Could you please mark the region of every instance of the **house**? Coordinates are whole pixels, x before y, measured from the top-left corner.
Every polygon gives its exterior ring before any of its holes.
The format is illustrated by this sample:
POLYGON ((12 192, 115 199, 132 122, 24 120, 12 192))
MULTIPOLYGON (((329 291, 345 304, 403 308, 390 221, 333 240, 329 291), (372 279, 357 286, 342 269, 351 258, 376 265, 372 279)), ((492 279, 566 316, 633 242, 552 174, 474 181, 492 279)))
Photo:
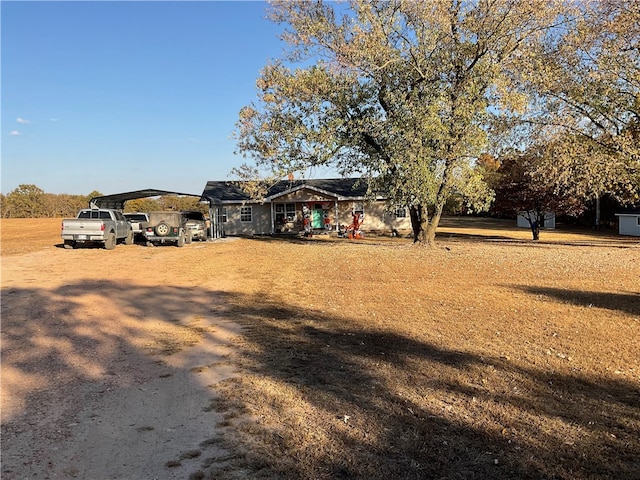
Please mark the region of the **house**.
POLYGON ((208 181, 200 200, 209 203, 212 237, 251 235, 294 234, 309 234, 326 232, 355 235, 359 232, 389 233, 410 230, 411 226, 408 208, 401 206, 390 211, 384 198, 378 197, 372 200, 367 195, 366 180, 355 178, 334 179, 282 180, 269 188, 265 197, 259 201, 252 199, 241 187, 241 181, 208 181))
POLYGON ((618 217, 618 222, 619 234, 621 235, 640 236, 640 208, 629 208, 620 213, 615 213, 616 217, 618 217))

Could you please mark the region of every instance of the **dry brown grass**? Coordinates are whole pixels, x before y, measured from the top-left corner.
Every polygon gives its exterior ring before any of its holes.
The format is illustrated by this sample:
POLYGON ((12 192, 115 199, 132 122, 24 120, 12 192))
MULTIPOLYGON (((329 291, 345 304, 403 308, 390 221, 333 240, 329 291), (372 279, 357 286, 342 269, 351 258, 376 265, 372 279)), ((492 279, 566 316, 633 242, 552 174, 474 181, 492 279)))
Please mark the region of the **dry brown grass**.
MULTIPOLYGON (((444 249, 426 250, 381 238, 360 242, 314 240, 306 242, 255 240, 244 243, 252 259, 249 264, 236 256, 233 269, 244 279, 226 298, 230 313, 245 326, 244 342, 239 346, 246 375, 230 380, 220 395, 219 409, 241 412, 228 427, 236 449, 244 454, 234 467, 251 465, 253 477, 310 478, 493 478, 564 478, 569 479, 640 478, 640 394, 639 389, 640 253, 637 240, 586 232, 545 232, 541 243, 528 242, 528 233, 492 221, 466 229, 458 222, 449 222, 440 235, 444 249)), ((214 472, 210 478, 236 478, 232 470, 214 472)))
MULTIPOLYGON (((231 317, 245 327, 235 357, 245 372, 217 387, 212 407, 226 414, 218 428, 226 430, 225 445, 233 453, 223 459, 207 461, 206 478, 367 479, 640 479, 640 251, 638 239, 588 231, 543 232, 541 243, 530 242, 528 232, 499 221, 446 219, 439 237, 441 247, 433 250, 412 247, 407 239, 368 238, 363 241, 338 240, 322 236, 304 240, 257 238, 183 249, 189 272, 173 281, 196 285, 217 295, 218 314, 231 317)), ((3 255, 20 254, 9 247, 3 244, 3 255)))

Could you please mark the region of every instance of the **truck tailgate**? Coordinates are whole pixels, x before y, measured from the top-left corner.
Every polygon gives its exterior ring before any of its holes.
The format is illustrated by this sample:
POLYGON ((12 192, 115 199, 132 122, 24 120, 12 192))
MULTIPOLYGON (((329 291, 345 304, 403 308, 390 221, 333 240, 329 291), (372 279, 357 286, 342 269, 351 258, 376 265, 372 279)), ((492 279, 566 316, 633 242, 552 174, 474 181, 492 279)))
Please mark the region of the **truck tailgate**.
POLYGON ((67 220, 63 220, 62 225, 62 235, 81 235, 94 236, 103 234, 103 221, 98 219, 93 220, 75 219, 69 219, 67 220))

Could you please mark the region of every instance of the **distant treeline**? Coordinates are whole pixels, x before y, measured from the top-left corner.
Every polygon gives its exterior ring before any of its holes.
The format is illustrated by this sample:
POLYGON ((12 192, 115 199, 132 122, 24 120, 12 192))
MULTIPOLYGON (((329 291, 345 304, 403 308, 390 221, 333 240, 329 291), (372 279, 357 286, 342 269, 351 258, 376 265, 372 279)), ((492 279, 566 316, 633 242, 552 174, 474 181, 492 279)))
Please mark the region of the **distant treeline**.
MULTIPOLYGON (((0 194, 1 218, 44 218, 75 217, 79 209, 88 208, 90 199, 104 195, 96 190, 86 195, 55 194, 47 193, 35 185, 21 185, 6 195, 0 194)), ((163 197, 144 198, 127 201, 125 205, 125 212, 146 212, 162 210, 198 210, 208 214, 208 207, 199 203, 199 198, 195 197, 161 196, 163 197)))

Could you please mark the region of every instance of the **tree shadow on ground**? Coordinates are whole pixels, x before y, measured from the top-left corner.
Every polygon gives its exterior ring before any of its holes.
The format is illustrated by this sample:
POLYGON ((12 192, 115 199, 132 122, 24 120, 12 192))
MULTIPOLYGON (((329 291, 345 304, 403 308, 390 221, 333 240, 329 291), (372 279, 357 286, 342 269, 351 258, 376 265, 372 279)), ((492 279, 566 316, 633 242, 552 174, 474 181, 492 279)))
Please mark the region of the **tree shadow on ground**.
POLYGON ((640 462, 634 452, 640 445, 640 398, 637 385, 626 380, 593 379, 524 367, 504 359, 457 351, 385 330, 366 328, 350 319, 333 317, 311 310, 302 311, 288 307, 286 301, 264 292, 252 298, 230 294, 224 296, 234 315, 246 328, 244 356, 250 359, 248 369, 255 380, 248 383, 255 389, 266 378, 270 387, 240 395, 237 383, 230 388, 244 402, 272 412, 272 420, 289 433, 268 434, 275 427, 266 422, 262 429, 266 439, 261 448, 256 448, 259 427, 251 427, 251 448, 256 468, 278 473, 282 478, 426 478, 477 479, 628 478, 640 475, 640 462), (273 384, 295 390, 299 398, 280 399, 273 384), (307 418, 301 409, 294 416, 298 404, 311 406, 313 413, 307 418), (312 432, 306 435, 292 431, 304 427, 312 432), (326 442, 311 442, 314 435, 326 442))
POLYGON ((595 308, 601 308, 610 310, 623 312, 632 315, 640 315, 640 293, 620 293, 593 291, 581 291, 568 289, 547 287, 517 286, 511 286, 511 287, 533 295, 540 295, 554 299, 554 301, 558 301, 584 307, 595 308))
MULTIPOLYGON (((640 399, 637 384, 623 379, 589 378, 520 365, 503 358, 456 350, 343 317, 292 306, 287 299, 265 291, 252 296, 193 287, 151 286, 88 280, 53 289, 3 289, 3 367, 25 375, 40 375, 39 391, 25 393, 25 413, 33 421, 48 421, 56 429, 50 410, 66 420, 75 412, 65 410, 65 396, 72 386, 94 384, 101 389, 119 374, 129 374, 134 382, 136 364, 155 360, 134 341, 147 333, 146 324, 183 325, 191 319, 211 315, 229 317, 244 326, 244 341, 236 344, 245 373, 220 389, 218 407, 233 419, 232 407, 254 414, 227 424, 225 446, 232 451, 227 462, 202 464, 209 478, 255 478, 340 478, 363 479, 415 478, 478 479, 585 479, 640 478, 640 399), (138 323, 123 329, 113 325, 121 314, 139 319, 138 323), (82 300, 87 296, 99 297, 98 310, 87 309, 82 300), (137 352, 126 365, 119 361, 118 352, 125 349, 137 352), (77 362, 67 362, 60 353, 63 348, 75 352, 77 362)), ((20 416, 3 425, 3 431, 25 418, 20 416)), ((211 425, 212 436, 223 426, 211 425)))

